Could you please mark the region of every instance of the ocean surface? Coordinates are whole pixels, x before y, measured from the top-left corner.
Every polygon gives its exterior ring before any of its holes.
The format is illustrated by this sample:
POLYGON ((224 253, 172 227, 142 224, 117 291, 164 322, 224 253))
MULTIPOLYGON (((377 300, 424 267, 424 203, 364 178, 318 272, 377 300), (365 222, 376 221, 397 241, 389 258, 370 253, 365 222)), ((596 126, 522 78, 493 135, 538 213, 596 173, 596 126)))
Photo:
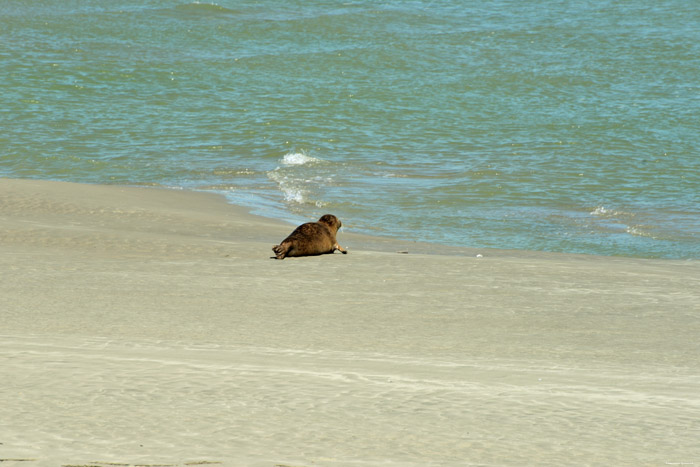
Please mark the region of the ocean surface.
POLYGON ((572 1, 440 1, 220 0, 210 3, 181 0, 1 0, 0 5, 0 176, 107 184, 147 185, 218 192, 259 214, 300 223, 330 212, 338 216, 348 230, 461 246, 677 259, 700 259, 700 3, 686 0, 572 1))

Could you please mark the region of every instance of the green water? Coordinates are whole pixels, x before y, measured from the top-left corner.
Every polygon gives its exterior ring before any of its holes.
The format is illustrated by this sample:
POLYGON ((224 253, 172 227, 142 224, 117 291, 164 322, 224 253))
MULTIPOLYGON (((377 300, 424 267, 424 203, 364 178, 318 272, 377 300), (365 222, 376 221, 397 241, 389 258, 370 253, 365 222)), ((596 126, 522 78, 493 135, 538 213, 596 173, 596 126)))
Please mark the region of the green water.
POLYGON ((0 10, 0 176, 156 186, 217 191, 258 213, 299 223, 331 211, 351 230, 455 245, 663 258, 699 258, 700 250, 700 7, 688 1, 570 2, 454 1, 434 2, 226 1, 210 4, 181 1, 66 1, 4 0, 0 10))

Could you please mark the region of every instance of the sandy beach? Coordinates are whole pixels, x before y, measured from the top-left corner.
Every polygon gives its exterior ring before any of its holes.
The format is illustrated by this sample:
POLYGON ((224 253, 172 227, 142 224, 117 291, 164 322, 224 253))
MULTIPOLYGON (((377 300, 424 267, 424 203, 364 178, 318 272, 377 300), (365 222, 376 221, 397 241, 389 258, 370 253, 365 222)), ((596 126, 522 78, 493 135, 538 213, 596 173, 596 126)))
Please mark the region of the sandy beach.
POLYGON ((0 466, 224 465, 241 466, 658 465, 700 465, 700 266, 696 262, 452 248, 364 236, 341 230, 337 239, 350 253, 273 261, 271 246, 284 238, 295 226, 251 215, 216 195, 163 189, 0 179, 0 466))

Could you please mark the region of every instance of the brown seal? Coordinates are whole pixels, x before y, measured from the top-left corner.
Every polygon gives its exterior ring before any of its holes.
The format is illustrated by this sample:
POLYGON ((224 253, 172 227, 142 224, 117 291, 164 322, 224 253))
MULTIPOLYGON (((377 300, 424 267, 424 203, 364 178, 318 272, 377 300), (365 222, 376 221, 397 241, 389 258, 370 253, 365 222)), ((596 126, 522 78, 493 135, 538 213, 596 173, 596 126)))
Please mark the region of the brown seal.
POLYGON ((283 259, 286 257, 292 257, 333 253, 338 250, 345 254, 348 252, 336 242, 336 234, 338 230, 342 225, 339 219, 335 215, 326 214, 316 222, 305 223, 298 227, 286 238, 278 245, 272 247, 277 259, 283 259))

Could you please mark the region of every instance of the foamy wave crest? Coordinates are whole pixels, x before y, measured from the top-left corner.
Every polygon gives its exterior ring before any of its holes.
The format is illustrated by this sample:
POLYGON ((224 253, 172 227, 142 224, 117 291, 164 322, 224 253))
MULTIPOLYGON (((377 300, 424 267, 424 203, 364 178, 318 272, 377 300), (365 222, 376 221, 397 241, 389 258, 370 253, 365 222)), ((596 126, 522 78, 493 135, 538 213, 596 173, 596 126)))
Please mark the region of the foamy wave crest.
POLYGON ((622 221, 630 221, 638 216, 635 213, 607 208, 604 206, 597 206, 594 210, 590 212, 590 215, 602 218, 609 219, 616 219, 622 221))
POLYGON ((642 229, 641 226, 631 226, 626 229, 626 233, 627 233, 634 236, 652 238, 652 239, 656 239, 656 237, 652 234, 642 229))
POLYGON ((618 212, 603 206, 598 206, 597 208, 589 213, 592 215, 602 217, 609 217, 614 216, 619 213, 616 213, 618 212))
POLYGON ((590 215, 598 218, 594 225, 598 228, 608 232, 623 232, 632 236, 654 239, 659 238, 652 232, 656 229, 646 223, 640 223, 640 219, 648 218, 642 213, 640 214, 598 206, 595 210, 591 211, 590 215))
POLYGON ((303 152, 297 152, 293 153, 288 153, 282 158, 280 162, 285 165, 290 166, 298 165, 302 165, 322 162, 322 160, 309 156, 303 152))

